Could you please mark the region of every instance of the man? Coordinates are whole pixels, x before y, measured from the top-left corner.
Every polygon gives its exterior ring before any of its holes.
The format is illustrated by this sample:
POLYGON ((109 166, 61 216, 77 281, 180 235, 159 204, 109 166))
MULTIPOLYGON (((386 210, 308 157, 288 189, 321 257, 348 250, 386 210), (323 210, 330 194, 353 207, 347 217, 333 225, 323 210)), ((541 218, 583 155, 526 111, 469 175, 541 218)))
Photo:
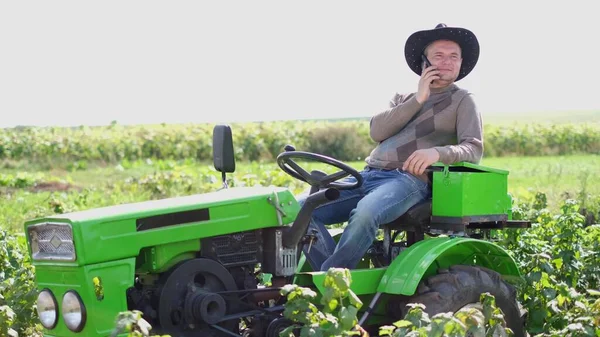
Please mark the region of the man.
MULTIPOLYGON (((332 267, 355 268, 373 242, 380 225, 393 221, 413 206, 431 196, 431 191, 425 170, 429 166, 437 162, 448 164, 464 161, 479 163, 483 152, 482 121, 473 99, 467 91, 454 84, 472 71, 479 57, 479 44, 474 34, 470 30, 438 24, 434 29, 415 32, 407 40, 405 46, 405 57, 410 69, 420 76, 416 92, 393 97, 390 108, 373 116, 370 122, 370 135, 378 144, 366 159, 367 166, 360 172, 363 178, 363 186, 352 190, 342 190, 338 199, 319 207, 314 211, 309 230, 317 229, 317 240, 303 249, 313 269, 325 271, 332 267), (324 225, 348 222, 337 246, 324 225)), ((354 177, 347 177, 346 181, 355 181, 354 177)), ((305 199, 299 198, 301 205, 305 199)))

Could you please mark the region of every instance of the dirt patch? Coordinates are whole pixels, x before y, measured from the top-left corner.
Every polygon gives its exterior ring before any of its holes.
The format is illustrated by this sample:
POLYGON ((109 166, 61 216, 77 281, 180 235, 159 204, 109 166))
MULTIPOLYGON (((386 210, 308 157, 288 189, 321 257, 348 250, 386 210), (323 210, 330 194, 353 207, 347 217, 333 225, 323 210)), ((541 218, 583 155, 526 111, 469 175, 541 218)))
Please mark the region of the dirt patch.
POLYGON ((64 192, 72 190, 80 190, 80 188, 65 182, 52 181, 50 182, 40 182, 31 187, 31 192, 64 192))

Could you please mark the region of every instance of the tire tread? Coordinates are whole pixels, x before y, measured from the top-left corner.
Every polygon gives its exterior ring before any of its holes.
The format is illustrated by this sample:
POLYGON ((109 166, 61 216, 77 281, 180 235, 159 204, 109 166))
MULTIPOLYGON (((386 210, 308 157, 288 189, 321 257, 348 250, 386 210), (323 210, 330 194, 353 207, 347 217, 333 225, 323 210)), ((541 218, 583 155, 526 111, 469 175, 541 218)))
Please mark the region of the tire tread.
MULTIPOLYGON (((499 273, 487 268, 479 266, 456 265, 445 269, 443 273, 439 273, 421 281, 414 296, 404 299, 403 303, 421 303, 425 305, 425 311, 431 316, 440 313, 455 312, 468 303, 478 302, 482 293, 488 292, 496 298, 496 305, 503 311, 507 324, 513 331, 516 337, 525 336, 524 325, 521 316, 521 308, 516 298, 516 289, 504 281, 499 273)), ((406 306, 404 310, 409 310, 406 306)))

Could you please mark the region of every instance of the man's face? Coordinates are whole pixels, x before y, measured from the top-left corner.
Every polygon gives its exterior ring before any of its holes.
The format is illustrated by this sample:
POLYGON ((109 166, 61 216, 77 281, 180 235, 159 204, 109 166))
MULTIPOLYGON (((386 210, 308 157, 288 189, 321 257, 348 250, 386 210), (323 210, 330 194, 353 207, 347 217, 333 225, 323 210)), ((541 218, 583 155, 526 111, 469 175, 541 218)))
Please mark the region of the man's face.
POLYGON ((458 77, 462 61, 461 49, 458 44, 452 41, 444 40, 438 40, 429 45, 425 50, 425 54, 433 66, 436 66, 440 73, 440 79, 435 81, 442 85, 446 85, 453 82, 458 77))

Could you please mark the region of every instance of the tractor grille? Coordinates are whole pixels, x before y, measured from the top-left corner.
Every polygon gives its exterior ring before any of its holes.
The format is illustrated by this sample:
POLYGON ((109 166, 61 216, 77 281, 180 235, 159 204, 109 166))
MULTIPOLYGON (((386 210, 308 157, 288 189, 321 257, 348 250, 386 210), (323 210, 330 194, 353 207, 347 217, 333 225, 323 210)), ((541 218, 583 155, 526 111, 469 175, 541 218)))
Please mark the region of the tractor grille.
POLYGON ((261 246, 261 235, 260 231, 250 231, 215 237, 202 239, 201 244, 202 255, 216 260, 226 267, 230 267, 256 264, 260 262, 260 257, 262 253, 261 246))
POLYGON ((298 255, 296 247, 292 248, 287 248, 283 246, 283 227, 272 228, 264 229, 264 251, 263 249, 264 260, 262 264, 262 268, 263 272, 272 274, 274 276, 291 276, 296 272, 298 255))
POLYGON ((281 256, 281 263, 280 267, 276 271, 276 276, 289 276, 293 275, 296 271, 297 265, 296 261, 297 257, 296 249, 281 248, 280 252, 281 256))

